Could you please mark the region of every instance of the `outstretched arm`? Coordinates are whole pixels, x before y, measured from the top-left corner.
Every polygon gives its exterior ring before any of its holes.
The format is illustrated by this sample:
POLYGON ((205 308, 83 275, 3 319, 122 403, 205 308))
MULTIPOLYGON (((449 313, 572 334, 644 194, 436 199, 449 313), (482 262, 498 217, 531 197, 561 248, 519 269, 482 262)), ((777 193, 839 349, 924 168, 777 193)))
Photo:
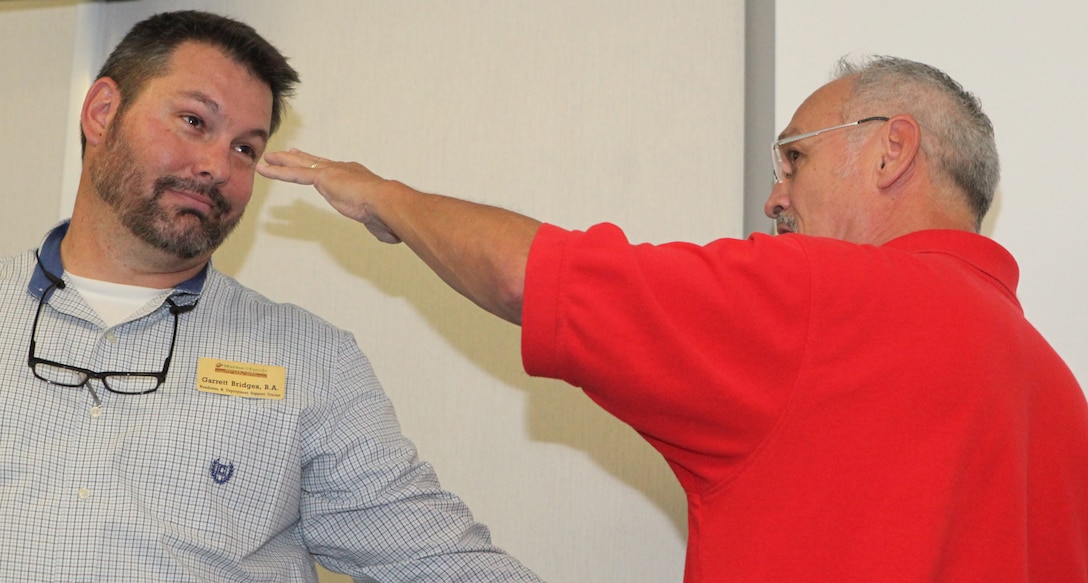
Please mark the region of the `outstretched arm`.
POLYGON ((379 240, 388 243, 403 242, 449 285, 484 309, 520 326, 525 272, 530 247, 540 223, 534 219, 499 208, 417 191, 399 182, 383 179, 358 163, 332 161, 294 149, 267 154, 257 168, 258 173, 268 178, 312 186, 340 213, 363 224, 379 240))

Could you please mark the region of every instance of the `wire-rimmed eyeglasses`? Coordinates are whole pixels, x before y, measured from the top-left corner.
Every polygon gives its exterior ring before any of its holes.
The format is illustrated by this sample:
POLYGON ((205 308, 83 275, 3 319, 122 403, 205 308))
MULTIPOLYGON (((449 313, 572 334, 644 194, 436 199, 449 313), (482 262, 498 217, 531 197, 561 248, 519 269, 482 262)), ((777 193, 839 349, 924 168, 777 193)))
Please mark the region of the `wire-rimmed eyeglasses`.
POLYGON ((147 394, 156 391, 166 379, 176 343, 179 315, 195 308, 197 304, 177 305, 170 297, 166 300, 170 305, 169 311, 173 316, 173 327, 168 354, 159 372, 131 372, 119 371, 99 372, 37 357, 36 354, 36 334, 40 317, 50 292, 66 287, 64 281, 42 268, 52 284, 42 293, 32 327, 28 358, 28 365, 36 377, 53 385, 76 388, 86 386, 98 407, 101 403, 90 381, 97 380, 110 392, 129 395, 147 394))
POLYGON ((792 168, 790 172, 786 172, 784 168, 785 162, 781 154, 780 146, 784 145, 832 131, 856 126, 860 124, 872 121, 887 121, 891 118, 880 116, 873 116, 849 123, 834 126, 778 140, 772 143, 772 154, 774 178, 776 183, 782 183, 786 177, 792 174, 792 168))

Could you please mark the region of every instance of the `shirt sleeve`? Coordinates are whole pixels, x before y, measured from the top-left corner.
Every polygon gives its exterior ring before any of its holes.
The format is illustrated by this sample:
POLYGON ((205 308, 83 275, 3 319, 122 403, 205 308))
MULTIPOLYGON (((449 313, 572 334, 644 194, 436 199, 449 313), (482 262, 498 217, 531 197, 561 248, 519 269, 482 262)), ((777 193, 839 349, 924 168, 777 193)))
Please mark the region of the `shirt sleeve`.
POLYGON ((810 272, 803 248, 781 238, 758 236, 748 240, 719 240, 705 246, 682 243, 632 245, 615 225, 601 224, 581 233, 544 225, 531 248, 527 270, 522 339, 523 364, 529 374, 561 379, 584 389, 597 403, 638 430, 670 461, 681 480, 719 480, 738 468, 768 434, 787 403, 803 357, 809 313, 810 272))
POLYGON ((324 406, 303 416, 299 423, 303 429, 301 531, 307 548, 326 568, 367 581, 540 581, 537 577, 513 558, 491 544, 488 528, 477 522, 461 499, 442 488, 431 466, 419 460, 414 445, 402 434, 391 403, 381 388, 369 363, 350 337, 342 344, 327 388, 330 398, 324 406))

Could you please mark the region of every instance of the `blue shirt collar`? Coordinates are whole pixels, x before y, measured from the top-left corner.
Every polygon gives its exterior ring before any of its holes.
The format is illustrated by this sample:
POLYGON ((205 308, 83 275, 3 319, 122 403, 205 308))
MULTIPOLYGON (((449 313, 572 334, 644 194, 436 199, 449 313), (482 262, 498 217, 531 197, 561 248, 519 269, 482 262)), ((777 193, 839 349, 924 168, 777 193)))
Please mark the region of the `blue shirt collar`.
MULTIPOLYGON (((43 270, 47 271, 58 279, 63 277, 64 271, 60 251, 61 242, 66 234, 70 223, 69 219, 65 220, 47 234, 38 251, 38 263, 32 275, 28 286, 30 293, 40 299, 44 293, 53 283, 43 270)), ((186 294, 199 295, 205 282, 210 262, 193 277, 175 286, 175 295, 179 293, 186 294)))

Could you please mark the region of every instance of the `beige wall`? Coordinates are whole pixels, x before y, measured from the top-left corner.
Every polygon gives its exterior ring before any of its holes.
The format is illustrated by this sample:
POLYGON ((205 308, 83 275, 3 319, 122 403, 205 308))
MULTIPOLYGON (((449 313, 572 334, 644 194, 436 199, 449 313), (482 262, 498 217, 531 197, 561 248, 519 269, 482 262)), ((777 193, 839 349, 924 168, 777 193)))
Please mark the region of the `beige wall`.
MULTIPOLYGON (((68 2, 60 17, 22 1, 18 10, 0 11, 0 28, 15 19, 64 20, 68 26, 53 36, 78 37, 74 56, 61 49, 50 66, 59 77, 49 94, 60 102, 25 123, 40 129, 77 110, 90 76, 130 24, 156 11, 193 7, 213 10, 247 20, 285 52, 302 74, 303 84, 273 148, 299 146, 331 157, 362 160, 379 172, 417 186, 513 208, 565 226, 581 228, 606 219, 625 226, 634 240, 706 240, 742 233, 743 1, 692 2, 679 11, 673 4, 649 0, 451 1, 134 0, 108 3, 68 2), (68 72, 77 97, 66 103, 68 72)), ((578 390, 561 383, 527 378, 520 366, 518 329, 483 313, 446 288, 404 248, 377 244, 359 226, 337 216, 310 190, 259 180, 245 221, 215 259, 216 266, 276 300, 299 304, 354 332, 396 404, 405 431, 437 469, 444 485, 463 496, 500 544, 550 581, 680 581, 687 528, 683 494, 663 460, 637 434, 596 407, 578 390)), ((53 149, 32 157, 55 165, 65 155, 67 182, 39 189, 43 203, 29 206, 45 218, 18 237, 18 250, 36 243, 43 229, 70 210, 78 168, 78 146, 56 128, 40 141, 53 149)), ((32 45, 4 40, 5 62, 16 61, 16 85, 26 90, 39 65, 31 63, 32 45)), ((0 161, 23 146, 9 137, 0 140, 0 161)), ((19 220, 5 213, 4 227, 19 220)))
POLYGON ((0 174, 3 178, 3 188, 0 194, 0 257, 35 246, 46 229, 57 221, 65 161, 65 135, 68 128, 69 89, 71 82, 71 64, 76 34, 76 8, 73 2, 17 0, 0 1, 0 111, 5 119, 4 128, 0 136, 0 174))

